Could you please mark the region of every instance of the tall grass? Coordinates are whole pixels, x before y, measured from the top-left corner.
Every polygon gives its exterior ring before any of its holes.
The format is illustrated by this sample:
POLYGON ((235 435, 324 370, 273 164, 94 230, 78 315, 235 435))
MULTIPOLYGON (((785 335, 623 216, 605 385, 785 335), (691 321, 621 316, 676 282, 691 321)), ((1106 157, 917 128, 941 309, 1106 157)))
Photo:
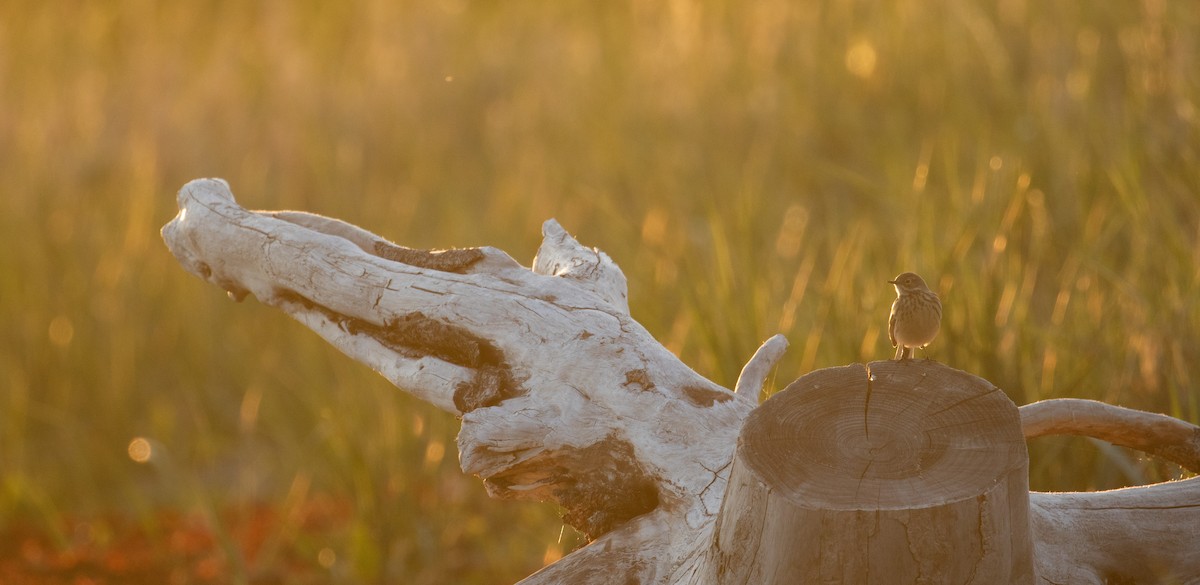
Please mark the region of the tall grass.
MULTIPOLYGON (((696 370, 728 386, 761 340, 780 331, 793 343, 773 382, 778 388, 810 369, 890 356, 884 322, 893 293, 885 281, 905 269, 921 272, 942 295, 947 317, 929 357, 986 377, 1020 403, 1054 397, 1083 397, 1200 420, 1200 15, 1188 2, 864 1, 505 2, 180 3, 144 1, 14 2, 0 6, 0 438, 0 522, 32 517, 63 539, 62 521, 116 510, 152 522, 160 506, 206 511, 253 498, 287 508, 319 492, 349 498, 354 508, 342 531, 319 543, 285 524, 272 539, 326 555, 334 580, 353 583, 403 575, 409 583, 514 581, 578 543, 545 506, 488 501, 479 483, 457 472, 453 441, 457 422, 402 394, 284 317, 251 301, 239 306, 179 269, 156 235, 175 212, 172 193, 192 177, 223 176, 246 207, 304 209, 345 219, 412 247, 496 245, 523 259, 533 256, 542 219, 556 217, 585 243, 606 249, 629 276, 633 315, 696 370), (148 438, 158 458, 139 466, 126 451, 134 437, 148 438)), ((1178 471, 1081 440, 1043 440, 1031 445, 1035 489, 1098 489, 1167 478, 1178 471)))

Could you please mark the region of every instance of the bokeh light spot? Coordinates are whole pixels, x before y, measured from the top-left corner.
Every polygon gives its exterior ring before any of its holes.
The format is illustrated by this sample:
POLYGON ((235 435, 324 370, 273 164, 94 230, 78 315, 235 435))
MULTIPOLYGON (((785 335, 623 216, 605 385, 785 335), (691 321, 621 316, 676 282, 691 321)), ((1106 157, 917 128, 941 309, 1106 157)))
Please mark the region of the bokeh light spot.
POLYGON ((49 325, 48 334, 50 341, 55 345, 59 347, 67 347, 71 342, 75 334, 72 321, 66 315, 59 315, 52 319, 49 325))
POLYGON ((871 77, 875 69, 877 62, 877 54, 873 44, 866 40, 860 40, 852 45, 848 50, 845 57, 845 64, 850 73, 864 79, 871 77))
POLYGON ((150 442, 146 439, 142 437, 135 437, 129 444, 127 450, 129 457, 134 461, 138 463, 146 463, 152 458, 152 448, 150 442))
POLYGON ((444 445, 439 441, 430 441, 427 446, 425 456, 425 463, 431 466, 435 466, 439 464, 444 457, 445 449, 444 445))

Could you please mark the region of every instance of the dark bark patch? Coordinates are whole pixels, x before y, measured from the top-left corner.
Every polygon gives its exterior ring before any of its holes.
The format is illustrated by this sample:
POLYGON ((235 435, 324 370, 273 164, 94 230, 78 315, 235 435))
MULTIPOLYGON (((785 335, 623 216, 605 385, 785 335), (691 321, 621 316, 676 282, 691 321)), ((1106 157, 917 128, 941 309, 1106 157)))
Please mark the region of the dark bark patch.
POLYGON ((423 313, 414 312, 387 322, 386 326, 370 332, 391 348, 413 350, 459 366, 472 369, 475 373, 471 381, 458 384, 453 397, 456 408, 463 413, 489 406, 494 406, 507 399, 524 394, 524 390, 515 379, 502 351, 485 338, 479 337, 465 328, 427 317, 423 313))
POLYGON ((640 466, 630 443, 612 437, 578 451, 575 456, 578 469, 571 475, 573 479, 554 492, 559 502, 565 508, 564 521, 581 531, 593 540, 635 517, 654 510, 659 503, 656 485, 640 466))
POLYGON ((649 373, 644 369, 631 370, 626 372, 626 381, 622 384, 627 387, 633 386, 642 391, 648 391, 656 388, 650 377, 649 373))
POLYGON ((514 378, 507 364, 492 365, 488 364, 477 369, 472 381, 459 383, 456 387, 453 399, 455 406, 460 412, 465 413, 484 407, 495 406, 508 399, 522 395, 526 392, 514 378))
POLYGON ((473 265, 485 257, 484 252, 478 248, 468 248, 440 250, 425 250, 408 248, 382 241, 376 241, 374 247, 375 255, 390 260, 413 266, 446 272, 464 274, 473 265))
POLYGON ((401 347, 418 350, 422 353, 453 364, 468 368, 478 368, 485 365, 499 365, 505 362, 502 352, 488 340, 475 335, 465 328, 431 318, 418 311, 387 321, 384 328, 368 324, 371 334, 390 347, 401 347))
POLYGON ((659 504, 657 485, 650 475, 643 470, 629 442, 611 436, 583 449, 567 449, 534 458, 485 481, 503 497, 530 497, 528 491, 508 491, 513 484, 527 482, 534 478, 544 478, 553 483, 549 490, 550 497, 564 508, 563 520, 593 540, 618 527, 631 519, 654 510, 659 504))
POLYGON ((713 406, 717 402, 725 402, 733 398, 733 394, 730 393, 698 386, 685 386, 681 390, 685 398, 691 403, 696 406, 705 408, 713 406))
POLYGON ((396 353, 410 358, 431 357, 472 370, 474 374, 470 381, 460 383, 456 386, 453 398, 456 408, 463 413, 487 406, 495 406, 504 400, 525 394, 525 390, 514 375, 502 351, 485 338, 475 335, 468 329, 429 317, 419 312, 409 313, 388 321, 381 326, 371 322, 339 313, 316 303, 292 291, 283 291, 276 294, 278 300, 300 304, 311 310, 319 311, 328 319, 349 333, 369 335, 396 353))

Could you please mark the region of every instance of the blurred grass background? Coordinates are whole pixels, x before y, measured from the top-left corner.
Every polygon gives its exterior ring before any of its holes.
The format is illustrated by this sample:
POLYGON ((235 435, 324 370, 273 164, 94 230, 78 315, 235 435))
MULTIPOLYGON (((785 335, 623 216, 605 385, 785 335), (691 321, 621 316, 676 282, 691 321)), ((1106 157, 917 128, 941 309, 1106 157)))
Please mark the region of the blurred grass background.
MULTIPOLYGON (((253 501, 288 512, 319 496, 350 502, 335 529, 316 535, 283 521, 268 536, 273 546, 299 551, 334 582, 502 583, 515 581, 581 543, 548 506, 489 501, 477 480, 460 475, 455 455, 456 421, 408 397, 280 314, 249 301, 240 305, 181 270, 162 244, 157 229, 175 214, 173 192, 193 177, 223 176, 246 207, 301 209, 338 217, 413 247, 495 245, 524 261, 533 258, 542 220, 554 216, 583 242, 606 250, 629 276, 633 316, 699 372, 728 387, 760 341, 780 331, 793 343, 772 384, 779 388, 811 369, 891 356, 884 323, 894 294, 885 281, 905 269, 922 273, 943 298, 947 316, 929 357, 990 379, 1020 404, 1051 397, 1085 397, 1200 421, 1200 13, 1188 2, 978 0, 559 2, 183 2, 85 1, 0 4, 0 472, 0 524, 31 520, 66 546, 84 517, 89 539, 113 538, 104 515, 131 517, 152 535, 161 509, 198 510, 221 535, 221 508, 253 501), (136 464, 127 448, 142 436, 156 463, 136 464)), ((1174 477, 1179 470, 1081 439, 1041 439, 1030 446, 1034 489, 1102 489, 1174 477)), ((229 561, 231 581, 246 581, 273 557, 229 561)))

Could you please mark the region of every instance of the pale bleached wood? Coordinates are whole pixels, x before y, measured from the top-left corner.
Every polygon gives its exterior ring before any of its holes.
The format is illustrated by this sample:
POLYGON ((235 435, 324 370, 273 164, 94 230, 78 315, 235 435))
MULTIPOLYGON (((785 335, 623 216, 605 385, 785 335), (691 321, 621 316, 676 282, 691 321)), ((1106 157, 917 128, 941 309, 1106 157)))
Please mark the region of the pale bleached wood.
POLYGON ((1030 439, 1050 435, 1078 435, 1092 437, 1145 452, 1177 464, 1194 473, 1200 473, 1200 427, 1172 417, 1116 406, 1093 400, 1063 398, 1044 400, 1022 406, 1020 410, 1025 436, 1030 439))
POLYGON ((554 220, 548 220, 542 225, 543 241, 533 262, 532 272, 539 274, 574 279, 580 288, 585 288, 625 314, 629 313, 626 278, 623 273, 607 254, 597 249, 583 247, 554 220))
MULTIPOLYGON (((1035 552, 1041 576, 1048 582, 1087 585, 1113 583, 1200 583, 1200 478, 1091 493, 1031 493, 1031 508, 1036 540, 1035 552)), ((1172 417, 1081 399, 1048 399, 1020 407, 1024 435, 1029 439, 1052 435, 1074 435, 1090 437, 1149 453, 1196 473, 1200 472, 1200 427, 1172 417)))
MULTIPOLYGON (((630 317, 624 275, 606 254, 581 245, 552 220, 543 225, 543 241, 531 270, 491 247, 438 250, 409 249, 340 220, 299 212, 247 211, 238 205, 225 182, 208 178, 187 183, 178 195, 179 214, 163 228, 163 239, 184 268, 241 300, 249 295, 294 317, 352 358, 374 368, 399 388, 462 418, 459 446, 462 470, 480 476, 492 496, 554 501, 564 508, 566 520, 596 540, 526 579, 525 583, 705 583, 717 512, 725 496, 737 437, 747 416, 756 407, 764 378, 787 344, 780 336, 767 341, 743 371, 736 395, 685 366, 630 317)), ((1135 582, 1145 576, 1174 575, 1176 582, 1194 582, 1198 567, 1200 482, 1189 481, 1094 494, 1030 494, 1037 571, 1047 583, 1135 582)), ((779 554, 784 543, 768 541, 758 554, 779 554)))
MULTIPOLYGON (((400 388, 463 418, 458 450, 463 471, 481 476, 490 494, 498 497, 554 501, 564 508, 566 521, 605 544, 604 535, 619 528, 630 529, 630 518, 657 511, 660 525, 636 533, 665 535, 662 544, 637 549, 639 574, 666 574, 689 549, 681 545, 709 525, 721 501, 733 446, 743 418, 755 406, 689 369, 628 315, 623 275, 605 254, 582 246, 553 221, 546 224, 534 271, 521 266, 501 251, 485 247, 440 252, 407 249, 344 222, 297 212, 251 212, 237 205, 226 183, 218 180, 196 180, 178 193, 179 215, 162 229, 166 244, 187 270, 240 298, 250 295, 295 317, 351 357, 374 368, 400 388)), ((613 573, 600 571, 598 579, 609 579, 613 573)), ((575 555, 593 555, 595 547, 575 555)), ((578 562, 570 555, 562 566, 578 562)))
POLYGON ((735 385, 735 394, 741 399, 750 401, 756 405, 760 402, 764 391, 767 377, 769 373, 787 349, 788 343, 785 337, 777 334, 764 342, 743 368, 735 385))
POLYGON ((1042 583, 1078 585, 1131 584, 1200 584, 1200 476, 1191 479, 1101 492, 1066 493, 1030 493, 1030 501, 1037 567, 1042 583))

